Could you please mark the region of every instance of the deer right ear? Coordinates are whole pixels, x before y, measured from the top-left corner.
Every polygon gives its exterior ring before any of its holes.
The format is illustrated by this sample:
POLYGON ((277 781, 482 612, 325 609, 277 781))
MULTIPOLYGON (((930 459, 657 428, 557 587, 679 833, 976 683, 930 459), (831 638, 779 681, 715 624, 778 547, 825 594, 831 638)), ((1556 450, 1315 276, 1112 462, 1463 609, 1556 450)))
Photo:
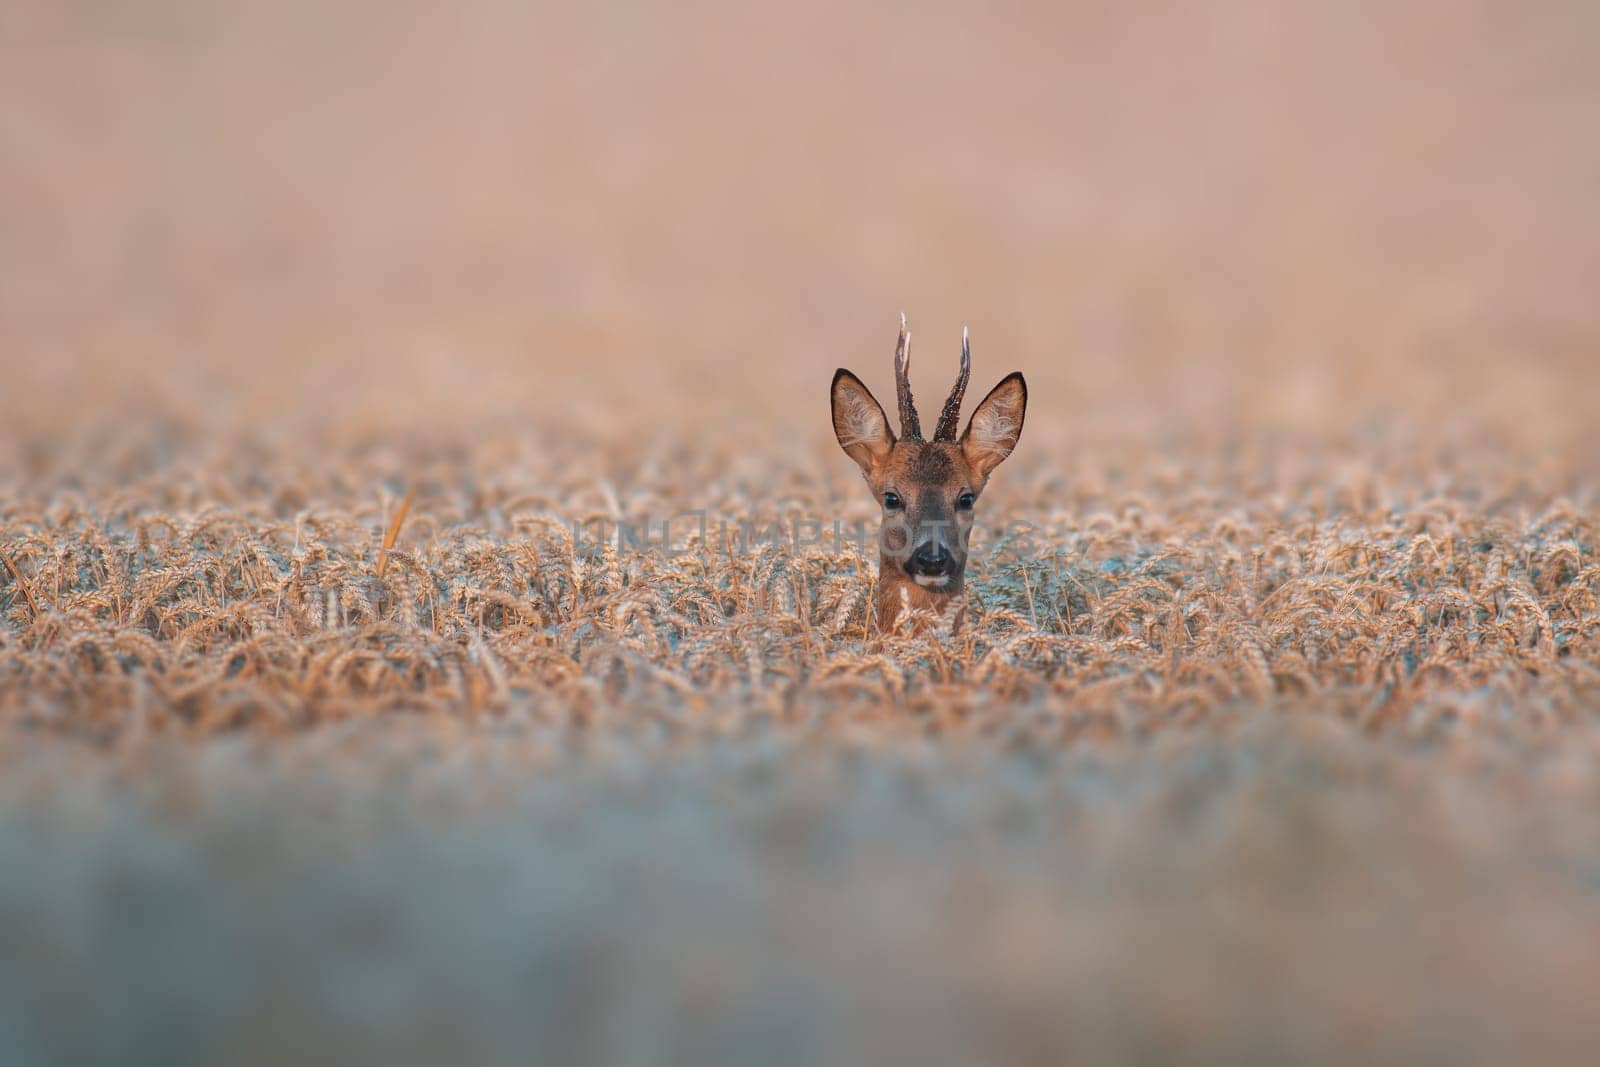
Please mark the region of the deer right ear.
POLYGON ((832 420, 839 446, 868 474, 887 457, 896 440, 881 407, 864 384, 847 370, 840 368, 834 376, 831 389, 832 420))
POLYGON ((996 385, 974 411, 960 440, 964 454, 980 481, 986 480, 995 467, 1010 455, 1020 439, 1027 401, 1026 384, 1021 372, 1013 372, 996 385))

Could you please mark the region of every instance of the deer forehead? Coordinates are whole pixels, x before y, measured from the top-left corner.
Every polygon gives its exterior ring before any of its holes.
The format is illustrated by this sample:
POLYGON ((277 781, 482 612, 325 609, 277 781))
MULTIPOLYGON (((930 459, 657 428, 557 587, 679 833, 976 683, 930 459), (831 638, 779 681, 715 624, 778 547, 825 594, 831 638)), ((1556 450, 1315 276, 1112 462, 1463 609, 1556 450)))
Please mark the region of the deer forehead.
POLYGON ((904 491, 914 487, 925 488, 939 487, 954 490, 971 487, 971 471, 959 446, 953 443, 903 440, 895 444, 884 466, 885 483, 900 487, 904 491))

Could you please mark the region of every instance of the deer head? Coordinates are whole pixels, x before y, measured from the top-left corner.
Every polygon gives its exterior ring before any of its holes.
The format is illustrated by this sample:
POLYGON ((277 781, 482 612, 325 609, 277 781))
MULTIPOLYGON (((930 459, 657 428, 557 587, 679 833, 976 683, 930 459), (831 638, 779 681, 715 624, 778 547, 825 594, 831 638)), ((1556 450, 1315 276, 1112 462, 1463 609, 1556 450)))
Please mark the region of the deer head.
POLYGON ((856 462, 883 511, 876 613, 880 628, 890 630, 907 608, 929 608, 941 614, 960 601, 975 506, 993 470, 1011 453, 1020 438, 1028 396, 1022 373, 1013 371, 995 386, 973 412, 964 431, 957 436, 960 411, 970 372, 970 349, 964 329, 959 375, 944 405, 931 440, 924 440, 909 384, 910 338, 903 315, 894 361, 900 425, 899 436, 891 430, 881 406, 857 376, 840 367, 831 386, 832 420, 839 446, 856 462))

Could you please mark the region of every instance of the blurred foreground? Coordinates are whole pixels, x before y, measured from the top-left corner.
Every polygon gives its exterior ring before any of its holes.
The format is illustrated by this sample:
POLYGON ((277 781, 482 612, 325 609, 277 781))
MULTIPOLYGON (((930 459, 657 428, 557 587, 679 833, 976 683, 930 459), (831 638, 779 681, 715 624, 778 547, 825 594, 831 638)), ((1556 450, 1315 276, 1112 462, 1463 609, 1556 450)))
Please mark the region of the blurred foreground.
POLYGON ((676 744, 642 728, 574 733, 511 716, 496 726, 364 724, 271 743, 239 737, 197 748, 157 745, 109 759, 35 743, 5 752, 0 885, 0 1054, 8 1063, 942 1063, 1179 1062, 1208 1063, 1585 1063, 1596 1035, 1591 993, 1600 979, 1600 868, 1596 864, 1599 736, 1591 725, 1534 749, 1481 739, 1427 750, 1367 738, 1335 720, 1239 713, 1221 727, 1112 746, 947 745, 896 722, 795 730, 748 723, 731 732, 694 727, 676 744))

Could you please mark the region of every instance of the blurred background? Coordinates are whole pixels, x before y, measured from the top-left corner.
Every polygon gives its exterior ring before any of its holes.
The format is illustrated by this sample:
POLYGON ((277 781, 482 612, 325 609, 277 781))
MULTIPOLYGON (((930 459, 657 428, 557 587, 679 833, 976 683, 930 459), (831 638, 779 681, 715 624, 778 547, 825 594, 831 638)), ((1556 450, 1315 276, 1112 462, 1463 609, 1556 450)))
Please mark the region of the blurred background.
POLYGON ((0 0, 0 548, 19 569, 0 596, 0 1063, 527 1063, 536 1048, 552 1063, 1495 1063, 1593 1059, 1600 969, 1600 567, 1600 287, 1600 3, 1435 1, 606 3, 0 0), (841 364, 887 399, 899 312, 908 314, 925 420, 954 377, 963 322, 973 331, 973 399, 1014 368, 1031 384, 1026 433, 983 514, 1037 523, 1043 557, 974 567, 986 614, 958 641, 867 647, 868 582, 845 555, 584 556, 554 535, 585 516, 875 518, 877 510, 833 440, 824 396, 841 364))
POLYGON ((946 390, 963 322, 971 324, 978 388, 1019 367, 1033 384, 1030 434, 1046 445, 1192 429, 1336 431, 1383 419, 1423 432, 1508 432, 1538 448, 1575 445, 1597 400, 1600 138, 1593 135, 1600 9, 1591 3, 1019 3, 608 4, 232 3, 6 0, 0 57, 0 416, 26 432, 161 419, 219 427, 358 427, 364 432, 578 423, 607 438, 633 431, 794 435, 831 447, 822 398, 833 367, 848 364, 884 395, 898 312, 911 316, 921 394, 946 390))

